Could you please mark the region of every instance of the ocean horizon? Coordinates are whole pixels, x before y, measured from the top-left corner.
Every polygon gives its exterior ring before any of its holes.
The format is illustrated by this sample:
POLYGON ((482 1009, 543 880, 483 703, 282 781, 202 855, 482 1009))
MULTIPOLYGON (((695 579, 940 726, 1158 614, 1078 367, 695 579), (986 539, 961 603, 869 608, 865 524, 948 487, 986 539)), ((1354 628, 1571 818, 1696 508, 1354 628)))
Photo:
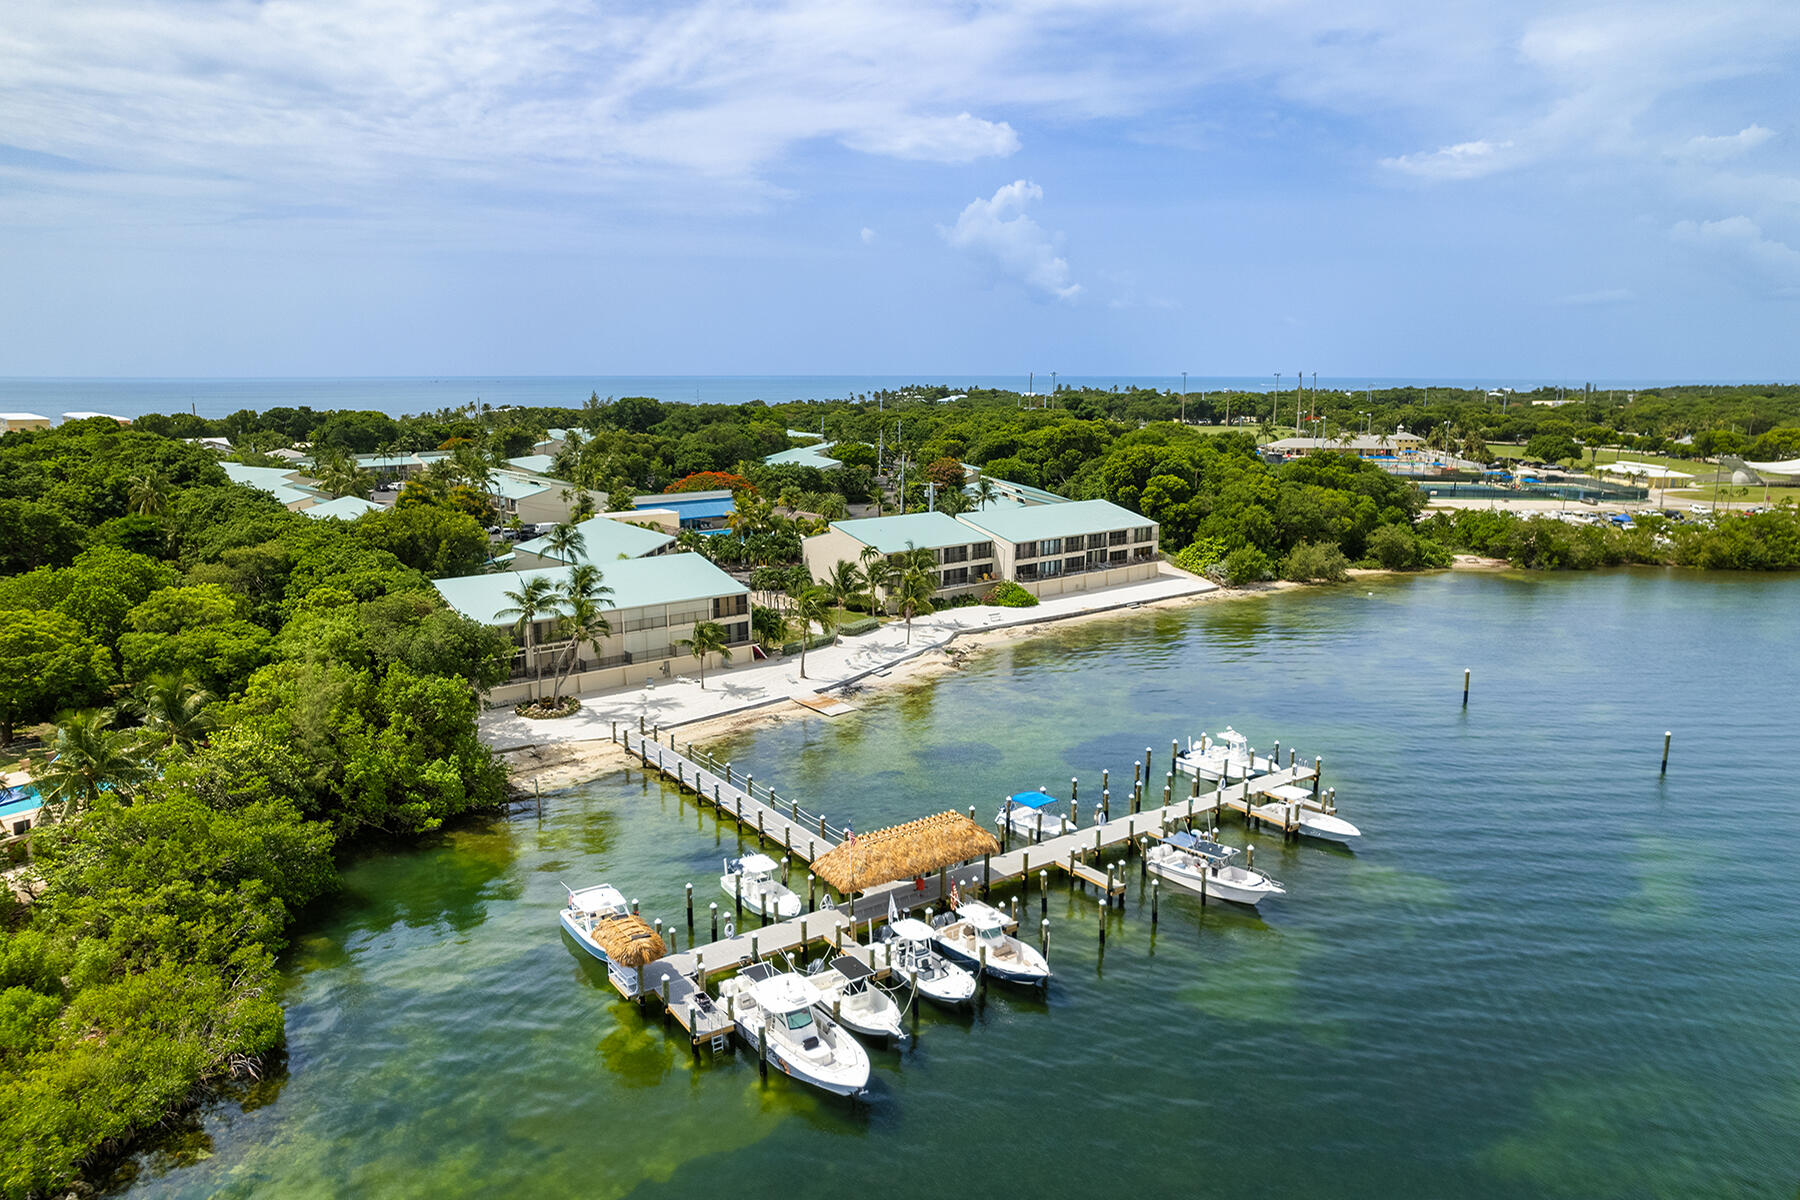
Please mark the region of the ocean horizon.
MULTIPOLYGON (((527 407, 578 407, 589 397, 649 396, 664 401, 717 404, 827 402, 917 385, 946 385, 954 389, 1050 390, 1050 375, 921 373, 901 375, 650 375, 183 378, 0 377, 0 411, 34 413, 57 420, 66 412, 92 411, 133 418, 155 413, 187 412, 213 420, 241 410, 265 411, 277 407, 377 411, 396 416, 434 412, 478 402, 527 407)), ((1519 378, 1336 377, 1320 374, 1316 383, 1325 390, 1403 387, 1508 388, 1521 391, 1560 384, 1577 390, 1587 382, 1604 391, 1698 383, 1730 384, 1762 381, 1688 380, 1558 380, 1519 378)), ((1179 393, 1182 387, 1181 375, 1087 375, 1058 373, 1058 385, 1088 388, 1146 388, 1179 393)), ((1273 374, 1259 377, 1188 376, 1189 394, 1223 390, 1269 393, 1278 386, 1273 374)), ((1292 391, 1294 375, 1282 374, 1280 389, 1292 391)))

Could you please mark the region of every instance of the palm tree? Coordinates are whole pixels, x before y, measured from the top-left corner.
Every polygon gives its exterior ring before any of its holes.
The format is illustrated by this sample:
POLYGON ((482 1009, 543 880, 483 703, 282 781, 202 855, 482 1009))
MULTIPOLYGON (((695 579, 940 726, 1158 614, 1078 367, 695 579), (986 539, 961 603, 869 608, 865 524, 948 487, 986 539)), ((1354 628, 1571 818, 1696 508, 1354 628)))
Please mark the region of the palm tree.
POLYGON ((984 509, 999 497, 999 491, 991 479, 983 475, 978 474, 973 486, 974 492, 974 499, 977 507, 984 509))
POLYGON ((821 582, 823 587, 837 605, 841 624, 847 605, 848 600, 859 595, 864 581, 862 573, 856 564, 845 560, 838 560, 821 582))
POLYGON ((604 578, 602 570, 592 562, 582 562, 572 566, 562 591, 565 596, 580 595, 607 605, 614 603, 608 598, 614 594, 614 590, 603 582, 604 578))
MULTIPOLYGON (((517 617, 512 629, 521 636, 528 660, 536 658, 532 653, 535 644, 536 622, 541 616, 555 616, 558 599, 557 591, 547 578, 540 575, 527 579, 520 574, 520 586, 517 590, 503 592, 504 597, 513 602, 513 606, 495 613, 500 617, 517 617)), ((542 661, 538 658, 535 662, 538 690, 541 694, 542 661)))
POLYGON ((50 765, 35 780, 46 800, 56 805, 59 818, 95 804, 104 793, 128 801, 141 783, 152 776, 137 732, 113 729, 115 711, 109 708, 68 712, 59 717, 50 765))
POLYGON ((585 536, 573 522, 566 521, 556 525, 546 539, 548 549, 556 558, 566 563, 574 563, 585 555, 585 536))
POLYGON ((699 664, 700 687, 704 690, 705 655, 716 652, 724 663, 729 663, 731 656, 725 628, 717 622, 705 621, 695 625, 690 637, 676 641, 676 647, 687 649, 695 657, 699 664))
POLYGON ((147 743, 161 749, 173 746, 190 746, 202 740, 215 724, 213 716, 206 708, 215 698, 183 672, 154 674, 138 687, 131 707, 143 718, 147 743))
POLYGON ((877 588, 888 582, 891 574, 890 565, 885 554, 873 545, 868 545, 859 553, 859 561, 863 576, 869 592, 869 610, 871 617, 878 614, 877 588))
POLYGON ((140 515, 155 515, 166 511, 168 484, 158 473, 148 471, 128 477, 126 481, 129 488, 128 504, 131 512, 140 515))
POLYGON ((753 606, 751 614, 751 624, 753 632, 765 650, 771 649, 785 637, 788 629, 788 621, 785 615, 776 609, 762 606, 753 606))
POLYGON ((594 516, 596 512, 596 502, 592 493, 586 490, 582 490, 575 497, 571 508, 570 521, 577 524, 581 523, 594 516))
POLYGON ((805 662, 808 646, 814 624, 824 632, 832 632, 836 625, 836 614, 831 605, 831 596, 826 588, 811 586, 801 590, 793 598, 792 619, 798 624, 800 635, 800 678, 806 678, 805 662))
POLYGON ((597 660, 602 657, 600 643, 612 633, 610 624, 601 611, 603 605, 609 603, 599 595, 583 589, 575 580, 573 571, 570 580, 563 590, 561 599, 568 612, 562 618, 562 630, 570 640, 564 655, 564 664, 553 680, 553 702, 559 700, 562 685, 578 663, 580 648, 584 642, 592 648, 597 660))
POLYGON ((916 556, 917 552, 909 552, 900 571, 897 586, 892 593, 906 622, 907 634, 907 645, 910 645, 911 622, 915 615, 928 615, 934 611, 932 599, 938 587, 937 571, 926 568, 916 556))

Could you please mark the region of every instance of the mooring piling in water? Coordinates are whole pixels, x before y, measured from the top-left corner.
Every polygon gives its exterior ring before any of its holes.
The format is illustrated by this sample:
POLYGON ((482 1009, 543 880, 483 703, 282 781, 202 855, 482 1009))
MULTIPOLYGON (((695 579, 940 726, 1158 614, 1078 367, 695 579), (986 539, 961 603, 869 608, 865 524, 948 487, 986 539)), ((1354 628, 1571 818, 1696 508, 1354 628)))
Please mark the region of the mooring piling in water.
POLYGON ((1669 758, 1670 746, 1672 739, 1672 731, 1665 731, 1660 773, 1666 775, 1667 767, 1669 758))
POLYGON ((1462 706, 1466 708, 1468 704, 1470 688, 1471 670, 1466 668, 1464 672, 1462 702, 1462 706))

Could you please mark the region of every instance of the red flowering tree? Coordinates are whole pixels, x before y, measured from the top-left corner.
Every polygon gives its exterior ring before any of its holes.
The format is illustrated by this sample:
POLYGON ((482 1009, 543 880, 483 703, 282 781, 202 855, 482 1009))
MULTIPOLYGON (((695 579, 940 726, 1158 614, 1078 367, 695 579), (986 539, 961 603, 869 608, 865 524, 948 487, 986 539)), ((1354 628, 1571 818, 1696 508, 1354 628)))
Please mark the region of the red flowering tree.
POLYGON ((665 494, 729 489, 735 495, 744 493, 757 494, 757 489, 748 479, 730 472, 707 471, 694 473, 676 481, 665 488, 665 494))

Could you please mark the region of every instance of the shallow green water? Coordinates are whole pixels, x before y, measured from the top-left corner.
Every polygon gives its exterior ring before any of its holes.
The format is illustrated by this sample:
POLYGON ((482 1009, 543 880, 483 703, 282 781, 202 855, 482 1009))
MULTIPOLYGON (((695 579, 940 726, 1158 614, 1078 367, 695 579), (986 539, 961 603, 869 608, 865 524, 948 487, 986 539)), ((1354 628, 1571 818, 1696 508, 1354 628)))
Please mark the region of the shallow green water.
POLYGON ((1155 931, 1136 891, 1099 951, 1094 903, 1060 888, 1050 896, 1052 987, 1046 1001, 995 990, 972 1019, 925 1011, 916 1046, 877 1053, 873 1101, 859 1109, 758 1076, 747 1056, 693 1059, 579 961, 556 927, 561 885, 610 879, 653 914, 680 919, 684 880, 704 905, 736 836, 653 782, 621 773, 402 854, 371 855, 349 867, 347 891, 300 932, 289 962, 289 1065, 252 1102, 215 1105, 198 1134, 143 1162, 131 1195, 406 1196, 840 1195, 914 1188, 966 1195, 1792 1197, 1800 1180, 1800 787, 1792 770, 1800 712, 1800 580, 1643 573, 1556 577, 1441 575, 1094 623, 998 648, 936 684, 872 696, 850 718, 795 717, 721 747, 737 765, 862 830, 948 806, 990 812, 1003 793, 1081 778, 1084 801, 1153 746, 1161 780, 1170 738, 1226 725, 1323 756, 1342 808, 1367 834, 1355 852, 1257 837, 1257 861, 1291 889, 1260 916, 1165 896, 1155 931), (1668 778, 1656 773, 1664 728, 1677 731, 1668 778), (1476 669, 1471 707, 1459 707, 1462 667, 1476 669))

